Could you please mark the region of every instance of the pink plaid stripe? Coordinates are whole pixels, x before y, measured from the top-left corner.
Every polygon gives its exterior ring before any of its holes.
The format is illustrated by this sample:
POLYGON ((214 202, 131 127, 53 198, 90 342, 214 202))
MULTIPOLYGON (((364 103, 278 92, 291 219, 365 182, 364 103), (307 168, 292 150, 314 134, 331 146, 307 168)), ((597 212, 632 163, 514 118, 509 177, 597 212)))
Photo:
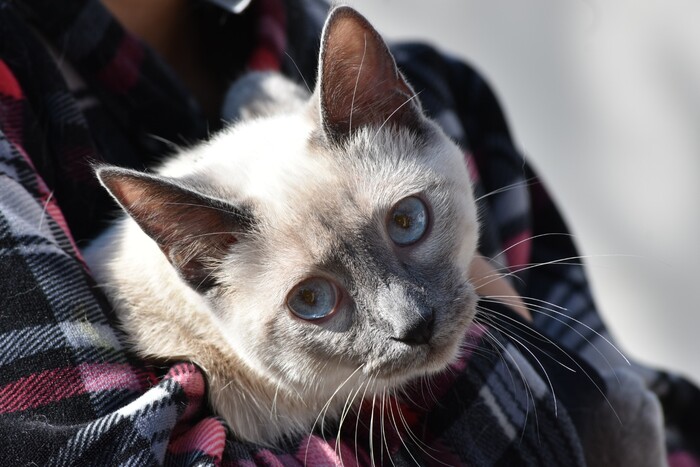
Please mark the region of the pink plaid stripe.
POLYGON ((202 420, 192 428, 188 430, 181 436, 171 441, 168 447, 168 451, 174 454, 186 453, 194 451, 199 451, 214 459, 219 463, 221 462, 226 441, 226 431, 223 425, 219 420, 210 417, 202 420))
POLYGON ((78 366, 86 391, 92 392, 96 392, 115 389, 127 389, 136 391, 140 391, 144 390, 143 380, 137 376, 130 365, 126 364, 83 364, 78 366))
POLYGON ((281 63, 281 58, 286 48, 286 21, 284 7, 279 0, 260 0, 257 6, 259 13, 257 28, 257 45, 251 54, 248 64, 248 69, 256 71, 279 70, 281 63))
POLYGON ((180 384, 187 397, 189 404, 182 416, 183 420, 187 420, 194 416, 196 412, 200 410, 202 399, 204 396, 206 387, 203 375, 196 366, 190 363, 183 363, 174 366, 169 372, 166 378, 172 379, 180 384))
MULTIPOLYGON (((23 113, 22 103, 24 98, 22 90, 14 75, 4 61, 0 60, 0 99, 2 99, 2 112, 0 112, 0 127, 5 135, 13 145, 14 149, 20 154, 27 165, 36 173, 36 169, 31 159, 24 149, 22 125, 23 113)), ((36 186, 41 196, 40 200, 46 213, 61 229, 70 243, 75 257, 84 264, 82 257, 71 235, 62 212, 43 179, 37 173, 36 178, 36 186)))
POLYGON ((305 465, 341 466, 342 462, 331 445, 321 438, 315 435, 311 435, 300 442, 300 446, 296 453, 295 457, 301 461, 305 465))
POLYGON ((22 91, 12 72, 3 60, 0 60, 0 93, 17 100, 22 99, 23 95, 22 91))
POLYGON ((33 374, 10 383, 0 389, 0 413, 10 413, 40 407, 72 397, 92 392, 96 392, 114 389, 131 389, 137 391, 144 390, 143 386, 129 365, 121 364, 84 364, 77 367, 60 368, 33 374))
POLYGON ((700 467, 700 459, 687 452, 679 452, 675 453, 668 454, 668 462, 670 467, 700 467))
POLYGON ((531 243, 532 232, 530 230, 526 230, 508 239, 504 242, 503 247, 508 264, 511 271, 516 270, 523 266, 527 265, 530 261, 531 243))
POLYGON ((469 152, 465 152, 465 162, 467 166, 469 177, 472 183, 475 184, 480 181, 480 175, 475 161, 473 155, 469 152))
POLYGON ((0 413, 10 413, 38 407, 69 397, 85 393, 86 389, 81 383, 79 373, 76 368, 62 368, 33 374, 10 383, 0 389, 0 413))
POLYGON ((141 74, 140 66, 143 61, 145 54, 143 46, 139 41, 129 34, 125 34, 112 60, 99 72, 98 77, 105 87, 110 90, 119 94, 126 94, 137 82, 141 74))

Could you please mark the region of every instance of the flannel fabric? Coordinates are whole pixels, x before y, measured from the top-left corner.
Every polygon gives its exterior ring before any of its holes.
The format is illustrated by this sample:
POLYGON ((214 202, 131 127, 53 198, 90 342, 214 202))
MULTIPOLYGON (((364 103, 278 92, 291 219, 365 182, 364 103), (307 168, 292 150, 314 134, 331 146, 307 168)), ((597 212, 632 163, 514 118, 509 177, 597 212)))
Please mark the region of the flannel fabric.
MULTIPOLYGON (((398 63, 418 90, 425 108, 464 149, 480 204, 483 225, 481 252, 522 279, 514 283, 528 299, 535 314, 534 329, 552 338, 534 340, 534 332, 506 307, 484 300, 482 318, 469 332, 465 353, 454 366, 432 381, 409 389, 405 400, 365 401, 344 425, 321 428, 276 450, 241 442, 206 406, 206 382, 201 371, 189 362, 143 362, 128 353, 111 311, 83 264, 78 246, 101 229, 114 207, 91 175, 90 162, 98 160, 141 169, 171 151, 171 145, 206 139, 208 127, 195 102, 158 56, 119 26, 97 0, 0 0, 0 389, 0 464, 5 465, 298 465, 439 464, 456 465, 585 465, 576 418, 577 410, 600 403, 607 385, 597 372, 627 364, 606 340, 611 340, 595 310, 582 264, 574 258, 577 253, 553 204, 510 140, 503 116, 487 85, 472 68, 417 43, 393 47, 398 63), (574 373, 564 371, 557 361, 580 370, 574 373)), ((311 0, 257 0, 241 17, 230 19, 229 29, 248 23, 250 37, 236 48, 237 69, 280 69, 294 79, 313 83, 318 39, 325 12, 325 4, 311 0)), ((700 395, 695 387, 674 375, 638 368, 663 401, 669 432, 669 461, 676 465, 698 465, 700 395)))

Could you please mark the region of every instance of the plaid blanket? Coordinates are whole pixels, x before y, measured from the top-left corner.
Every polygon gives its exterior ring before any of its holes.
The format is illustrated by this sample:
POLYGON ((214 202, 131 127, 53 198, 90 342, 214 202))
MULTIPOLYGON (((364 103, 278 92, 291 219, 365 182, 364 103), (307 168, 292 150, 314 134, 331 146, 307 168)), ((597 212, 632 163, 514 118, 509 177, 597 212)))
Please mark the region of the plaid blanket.
MULTIPOLYGON (((145 362, 130 355, 110 310, 82 262, 79 247, 105 225, 114 206, 92 177, 89 164, 96 160, 142 169, 170 152, 172 144, 201 140, 218 124, 206 120, 189 94, 155 53, 120 27, 97 0, 0 0, 0 413, 0 465, 230 465, 413 465, 584 465, 593 461, 586 449, 591 432, 606 438, 609 427, 599 419, 592 425, 589 415, 610 402, 621 385, 651 388, 664 409, 668 463, 680 466, 700 465, 700 391, 680 377, 630 364, 615 348, 596 310, 576 248, 547 193, 515 148, 495 97, 475 70, 422 44, 395 45, 397 62, 417 89, 425 108, 463 148, 474 181, 484 227, 480 251, 519 279, 515 283, 533 311, 534 324, 525 323, 507 307, 484 298, 479 323, 469 331, 465 355, 442 375, 409 389, 405 400, 364 401, 342 426, 326 426, 275 449, 243 443, 206 406, 206 382, 202 371, 188 362, 145 362)), ((257 0, 242 15, 217 18, 217 28, 231 31, 245 23, 250 37, 236 46, 237 65, 227 70, 256 69, 280 69, 296 80, 314 81, 319 32, 327 7, 312 0, 257 0)))

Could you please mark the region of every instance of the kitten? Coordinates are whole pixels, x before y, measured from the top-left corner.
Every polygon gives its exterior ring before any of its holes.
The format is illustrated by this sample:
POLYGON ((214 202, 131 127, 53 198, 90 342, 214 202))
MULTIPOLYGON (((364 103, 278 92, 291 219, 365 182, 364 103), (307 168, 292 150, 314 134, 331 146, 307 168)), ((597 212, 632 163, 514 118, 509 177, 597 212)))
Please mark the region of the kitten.
POLYGON ((385 42, 365 19, 347 6, 333 9, 323 29, 316 90, 310 95, 278 75, 252 75, 238 84, 236 95, 250 98, 239 103, 241 120, 205 143, 174 156, 153 174, 106 166, 96 169, 100 181, 128 214, 95 241, 85 253, 92 271, 111 301, 134 350, 143 357, 192 360, 208 375, 210 404, 241 439, 271 446, 285 437, 310 432, 320 414, 337 419, 350 395, 363 388, 367 397, 445 368, 457 355, 461 340, 475 313, 476 295, 468 280, 468 267, 475 253, 478 231, 476 208, 462 153, 422 111, 413 91, 398 70, 385 42))

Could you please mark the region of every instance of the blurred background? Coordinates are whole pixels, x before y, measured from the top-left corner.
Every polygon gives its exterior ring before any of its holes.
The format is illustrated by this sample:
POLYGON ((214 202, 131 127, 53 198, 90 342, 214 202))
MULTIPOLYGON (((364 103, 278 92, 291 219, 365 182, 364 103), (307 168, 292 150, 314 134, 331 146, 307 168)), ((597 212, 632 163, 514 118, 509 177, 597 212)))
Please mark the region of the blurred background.
POLYGON ((598 305, 612 332, 627 353, 645 363, 675 370, 700 383, 700 310, 696 293, 700 288, 696 268, 700 263, 700 32, 700 3, 687 0, 452 0, 344 0, 364 14, 389 39, 421 39, 467 61, 488 79, 504 107, 515 141, 553 193, 586 260, 598 305))

